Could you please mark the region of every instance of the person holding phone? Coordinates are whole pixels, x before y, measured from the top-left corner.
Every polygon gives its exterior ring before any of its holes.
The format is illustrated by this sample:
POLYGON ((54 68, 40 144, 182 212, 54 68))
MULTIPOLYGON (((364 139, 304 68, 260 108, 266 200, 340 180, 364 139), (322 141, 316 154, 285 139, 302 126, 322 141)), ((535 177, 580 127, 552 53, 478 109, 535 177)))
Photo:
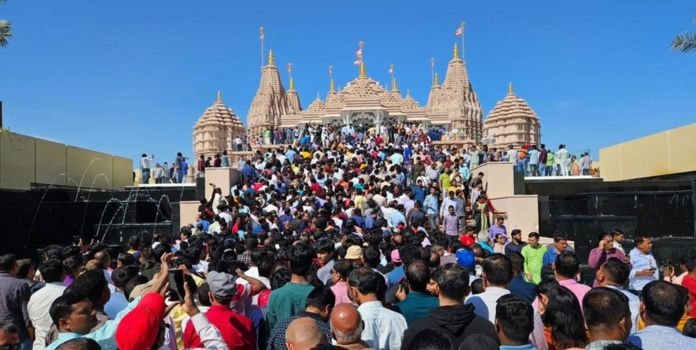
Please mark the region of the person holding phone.
MULTIPOLYGON (((610 258, 616 258, 623 261, 625 257, 624 252, 618 249, 613 246, 613 238, 611 233, 607 232, 600 234, 598 238, 598 246, 590 251, 588 258, 588 265, 596 271, 610 258)), ((595 279, 593 287, 599 287, 599 282, 595 279)))
POLYGON ((659 273, 657 269, 657 262, 651 252, 653 244, 651 238, 647 236, 640 236, 635 239, 635 247, 629 252, 631 266, 632 266, 629 276, 629 290, 633 293, 640 296, 640 294, 644 286, 651 282, 659 279, 659 273))

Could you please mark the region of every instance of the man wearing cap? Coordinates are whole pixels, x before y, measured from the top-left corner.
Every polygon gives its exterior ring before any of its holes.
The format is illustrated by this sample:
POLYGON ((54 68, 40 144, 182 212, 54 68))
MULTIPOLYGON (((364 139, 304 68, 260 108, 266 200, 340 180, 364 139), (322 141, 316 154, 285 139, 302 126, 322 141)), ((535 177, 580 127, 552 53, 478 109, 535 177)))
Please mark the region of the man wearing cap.
POLYGON ((356 245, 351 245, 353 246, 348 247, 344 259, 352 262, 356 264, 362 264, 362 249, 360 246, 356 245))
POLYGON ((390 254, 391 261, 394 266, 393 270, 387 274, 388 281, 388 285, 391 286, 398 284, 405 276, 405 272, 403 264, 400 258, 400 254, 398 249, 393 249, 390 254))
MULTIPOLYGON (((168 312, 168 308, 164 301, 163 292, 158 293, 150 292, 143 296, 141 302, 121 320, 114 336, 112 336, 120 350, 160 349, 167 346, 163 343, 166 324, 162 321, 168 312)), ((217 328, 211 324, 204 314, 202 314, 194 302, 191 288, 188 283, 184 286, 185 290, 184 300, 181 307, 190 318, 192 324, 201 340, 201 348, 210 349, 226 349, 227 346, 217 328)), ((166 279, 162 285, 166 285, 166 279)), ((108 348, 102 346, 103 350, 108 348)))
MULTIPOLYGON (((230 349, 237 349, 252 350, 256 348, 256 341, 255 332, 251 320, 243 315, 233 312, 230 305, 237 292, 236 278, 230 274, 222 272, 212 271, 208 273, 206 280, 210 289, 208 296, 212 304, 206 314, 206 316, 211 323, 219 329, 225 342, 230 349)), ((192 323, 188 323, 185 327, 184 336, 184 346, 187 348, 193 348, 202 347, 203 345, 192 323)))
MULTIPOLYGON (((129 304, 127 308, 120 312, 115 319, 106 321, 100 328, 90 331, 98 322, 96 315, 91 302, 84 294, 67 293, 55 300, 52 304, 49 313, 59 332, 57 339, 47 346, 47 350, 54 350, 64 343, 72 339, 84 337, 96 340, 103 350, 130 349, 136 349, 132 347, 126 347, 117 343, 121 327, 128 328, 133 324, 124 321, 132 309, 133 311, 142 299, 138 298, 129 304)), ((163 304, 163 299, 159 293, 163 293, 168 281, 169 261, 171 254, 167 254, 162 258, 160 274, 154 279, 150 290, 152 295, 159 296, 163 304)), ((140 309, 147 309, 149 304, 147 301, 140 309)), ((138 318, 138 315, 129 317, 129 319, 138 318)), ((130 333, 126 329, 125 333, 130 333)))

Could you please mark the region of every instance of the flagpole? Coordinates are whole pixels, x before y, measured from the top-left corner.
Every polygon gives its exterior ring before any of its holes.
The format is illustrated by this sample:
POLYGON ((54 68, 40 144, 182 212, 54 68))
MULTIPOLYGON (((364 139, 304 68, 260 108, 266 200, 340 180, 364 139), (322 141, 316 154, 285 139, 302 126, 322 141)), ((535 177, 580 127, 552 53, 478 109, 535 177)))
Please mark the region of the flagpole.
POLYGON ((259 35, 261 47, 260 45, 261 68, 265 67, 264 66, 265 61, 264 58, 264 43, 265 35, 264 28, 262 25, 259 29, 260 34, 259 35))
POLYGON ((328 67, 328 73, 330 81, 330 87, 329 91, 332 92, 334 92, 335 88, 334 90, 333 72, 333 67, 334 66, 330 65, 328 67))
POLYGON ((434 85, 435 75, 434 69, 435 65, 435 58, 433 57, 432 56, 430 60, 431 76, 431 83, 433 83, 434 85))
POLYGON ((461 26, 462 31, 461 38, 461 57, 464 62, 465 60, 465 55, 464 57, 465 51, 465 27, 466 23, 462 21, 461 26))
POLYGON ((394 83, 394 64, 391 64, 390 67, 389 71, 390 75, 391 82, 392 86, 391 89, 393 92, 395 84, 394 83))
POLYGON ((287 66, 288 75, 289 81, 289 87, 291 91, 294 90, 294 84, 292 74, 292 63, 288 63, 287 66))

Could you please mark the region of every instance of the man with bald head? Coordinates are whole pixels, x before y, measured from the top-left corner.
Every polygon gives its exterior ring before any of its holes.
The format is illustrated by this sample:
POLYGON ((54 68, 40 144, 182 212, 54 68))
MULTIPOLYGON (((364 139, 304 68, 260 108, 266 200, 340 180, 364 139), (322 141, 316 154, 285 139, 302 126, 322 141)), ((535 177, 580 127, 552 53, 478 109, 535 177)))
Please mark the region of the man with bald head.
POLYGON ((318 325, 314 319, 309 317, 301 317, 291 322, 287 329, 285 334, 286 340, 286 347, 290 350, 309 350, 318 345, 328 343, 328 341, 321 331, 318 325))
POLYGON ((363 328, 363 324, 362 319, 358 310, 354 305, 347 303, 343 303, 335 306, 331 314, 330 322, 333 335, 337 345, 348 350, 353 350, 370 349, 369 345, 360 339, 363 328))

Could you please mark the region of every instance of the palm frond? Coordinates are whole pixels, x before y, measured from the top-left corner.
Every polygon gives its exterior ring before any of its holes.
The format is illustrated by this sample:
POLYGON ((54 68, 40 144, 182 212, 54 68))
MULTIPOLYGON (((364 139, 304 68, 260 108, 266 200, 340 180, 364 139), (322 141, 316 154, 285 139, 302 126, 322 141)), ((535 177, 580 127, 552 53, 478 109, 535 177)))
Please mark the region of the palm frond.
POLYGON ((673 41, 671 47, 674 51, 683 52, 683 53, 696 52, 696 33, 683 33, 676 36, 673 41))
POLYGON ((9 21, 5 20, 0 20, 0 47, 4 47, 8 45, 9 40, 12 36, 11 29, 11 24, 9 21))

